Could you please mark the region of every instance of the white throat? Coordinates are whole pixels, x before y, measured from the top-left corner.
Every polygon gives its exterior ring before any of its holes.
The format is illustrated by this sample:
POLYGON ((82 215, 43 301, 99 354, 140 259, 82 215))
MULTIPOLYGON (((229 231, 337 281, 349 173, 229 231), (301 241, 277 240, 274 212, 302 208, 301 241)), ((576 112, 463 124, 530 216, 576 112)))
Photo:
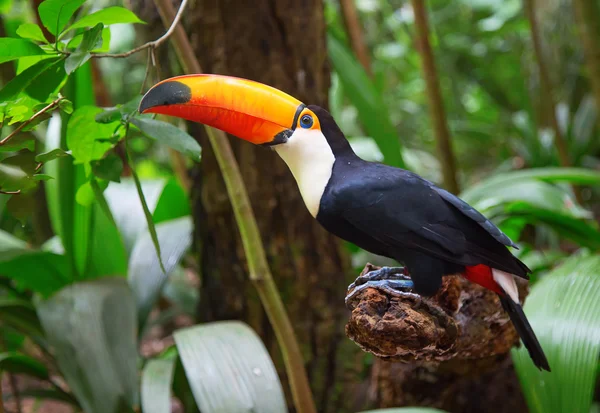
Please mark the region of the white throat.
POLYGON ((320 130, 309 130, 297 128, 287 142, 273 147, 286 163, 291 171, 299 187, 303 199, 311 215, 316 218, 319 211, 320 202, 326 186, 331 176, 335 157, 325 137, 320 130))

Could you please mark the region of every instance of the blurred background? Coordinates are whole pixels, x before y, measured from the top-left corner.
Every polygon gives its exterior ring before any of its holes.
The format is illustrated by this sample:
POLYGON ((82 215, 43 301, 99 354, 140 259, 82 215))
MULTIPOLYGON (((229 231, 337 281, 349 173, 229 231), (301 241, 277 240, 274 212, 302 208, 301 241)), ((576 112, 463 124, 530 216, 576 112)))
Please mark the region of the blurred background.
POLYGON ((214 150, 203 127, 161 117, 154 121, 134 113, 142 93, 159 80, 186 72, 180 36, 189 40, 187 56, 197 58, 203 72, 245 77, 274 86, 305 102, 328 108, 360 157, 409 169, 458 195, 494 221, 521 247, 513 252, 533 270, 525 311, 549 358, 553 373, 539 373, 522 348, 500 355, 484 368, 472 360, 436 364, 385 362, 363 351, 343 333, 349 314, 344 304, 346 289, 367 263, 395 264, 328 235, 307 212, 291 174, 274 152, 229 138, 256 218, 269 268, 297 338, 317 412, 356 412, 379 408, 414 406, 451 412, 600 412, 600 137, 600 4, 595 0, 471 0, 443 1, 323 0, 190 1, 181 19, 184 30, 155 49, 149 48, 124 57, 98 57, 102 53, 121 54, 162 36, 180 5, 178 1, 0 0, 0 37, 20 40, 0 43, 0 137, 8 141, 0 144, 0 385, 4 412, 311 412, 295 403, 280 345, 249 272, 246 255, 263 253, 263 246, 244 247, 214 150))

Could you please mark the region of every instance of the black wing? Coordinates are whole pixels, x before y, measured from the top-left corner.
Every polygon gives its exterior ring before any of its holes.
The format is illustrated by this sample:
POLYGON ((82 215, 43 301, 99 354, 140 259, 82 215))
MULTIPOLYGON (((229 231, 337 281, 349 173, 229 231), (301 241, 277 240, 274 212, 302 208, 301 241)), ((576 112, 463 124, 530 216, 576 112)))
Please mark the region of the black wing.
POLYGON ((482 215, 463 201, 411 172, 378 164, 370 164, 361 169, 359 177, 351 180, 351 184, 344 185, 335 192, 340 218, 357 231, 374 239, 386 249, 389 255, 397 258, 398 254, 394 255, 395 250, 407 249, 424 253, 455 264, 466 265, 484 264, 526 278, 529 269, 508 251, 507 246, 513 246, 513 242, 493 224, 482 215), (360 199, 356 198, 356 193, 360 193, 360 199))

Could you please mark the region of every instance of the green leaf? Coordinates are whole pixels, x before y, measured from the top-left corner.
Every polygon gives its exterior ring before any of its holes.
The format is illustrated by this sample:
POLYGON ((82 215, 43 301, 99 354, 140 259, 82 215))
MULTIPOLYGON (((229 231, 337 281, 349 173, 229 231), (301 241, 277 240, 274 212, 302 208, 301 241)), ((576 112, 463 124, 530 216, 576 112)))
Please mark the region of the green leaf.
POLYGON ((58 291, 72 281, 73 275, 67 258, 63 255, 59 255, 44 251, 31 251, 26 254, 21 254, 8 261, 0 262, 0 273, 5 276, 13 280, 21 288, 31 290, 46 297, 58 291))
POLYGON ((192 392, 200 410, 204 413, 244 411, 271 412, 281 413, 287 411, 283 390, 270 356, 260 339, 252 329, 243 323, 234 321, 212 323, 179 330, 174 333, 175 342, 192 392))
POLYGON ((0 353, 0 372, 5 371, 17 374, 25 374, 43 380, 49 380, 49 374, 47 368, 39 361, 31 357, 14 352, 7 352, 5 353, 0 353))
POLYGON ((35 150, 35 138, 32 134, 26 133, 20 133, 15 136, 5 143, 5 144, 0 146, 0 152, 15 152, 24 149, 26 149, 32 152, 35 150))
POLYGON ((121 120, 121 113, 119 109, 111 109, 107 110, 104 110, 96 115, 95 118, 96 122, 104 124, 119 121, 121 120))
POLYGON ((66 157, 70 156, 70 154, 60 148, 56 148, 51 150, 50 151, 39 154, 35 157, 36 162, 38 162, 45 163, 61 157, 66 157))
POLYGON ((55 35, 59 34, 69 21, 75 12, 86 0, 46 0, 41 3, 38 9, 39 15, 43 24, 51 34, 55 35))
POLYGON ((54 178, 46 174, 34 174, 32 178, 37 181, 46 181, 54 178))
MULTIPOLYGON (((143 209, 133 178, 124 178, 120 184, 111 183, 107 189, 105 195, 125 244, 127 251, 131 252, 138 236, 147 228, 147 223, 143 209)), ((159 179, 161 180, 145 180, 141 182, 142 190, 148 207, 151 212, 155 211, 164 191, 167 180, 159 179)))
POLYGON ((70 117, 67 129, 67 144, 72 154, 75 159, 76 163, 84 163, 102 159, 105 153, 115 145, 110 142, 100 140, 111 138, 118 123, 102 124, 96 122, 95 117, 102 109, 92 106, 84 106, 76 110, 70 117))
POLYGON ((23 253, 29 252, 30 249, 26 243, 6 231, 0 230, 0 262, 9 260, 23 253))
MULTIPOLYGON (((7 211, 15 218, 20 221, 22 225, 26 225, 28 220, 33 214, 35 202, 35 199, 32 192, 26 193, 21 193, 17 195, 13 195, 8 201, 6 205, 7 211)), ((32 181, 36 181, 35 180, 32 176, 32 181)))
POLYGON ((403 167, 402 148, 397 131, 391 120, 388 109, 381 95, 361 65, 349 50, 334 36, 328 35, 327 41, 330 60, 348 97, 357 110, 360 121, 367 132, 376 142, 385 158, 385 163, 397 167, 403 167))
POLYGON ((10 101, 20 93, 41 75, 55 65, 61 60, 57 58, 53 58, 51 59, 45 59, 35 64, 22 72, 7 83, 0 91, 0 102, 10 101))
POLYGON ((600 289, 600 255, 577 254, 541 279, 533 288, 526 301, 524 310, 548 358, 553 373, 541 372, 533 364, 524 347, 513 350, 513 360, 529 409, 533 413, 546 413, 567 411, 588 412, 591 406, 598 373, 597 364, 600 351, 600 301, 597 296, 600 289))
POLYGON ((37 24, 29 23, 23 23, 17 28, 16 34, 22 38, 40 42, 44 43, 48 43, 48 42, 43 33, 41 29, 37 24))
POLYGON ((110 153, 105 157, 98 161, 92 161, 92 170, 95 176, 108 181, 120 182, 120 178, 123 171, 123 162, 120 156, 114 153, 110 153))
POLYGON ((72 114, 73 110, 73 103, 67 99, 64 99, 59 102, 59 108, 64 112, 67 114, 72 114))
POLYGON ((67 74, 69 74, 89 60, 91 56, 90 51, 98 47, 98 41, 102 41, 102 29, 104 27, 102 23, 98 23, 97 25, 83 33, 83 38, 76 51, 67 58, 65 62, 65 70, 67 74))
POLYGON ((128 280, 134 295, 138 310, 139 325, 143 326, 172 270, 177 266, 191 245, 193 226, 191 217, 183 217, 156 225, 156 231, 162 257, 162 261, 165 265, 164 272, 161 268, 149 230, 139 235, 130 256, 128 280))
POLYGON ((513 182, 520 182, 526 180, 537 180, 554 183, 563 182, 572 183, 578 185, 600 185, 600 172, 589 169, 579 168, 549 168, 535 168, 517 171, 513 171, 495 175, 471 187, 463 192, 461 196, 465 201, 470 202, 485 197, 492 193, 499 187, 507 185, 513 182))
MULTIPOLYGON (((133 166, 131 169, 135 184, 136 189, 140 200, 146 221, 148 230, 155 248, 161 270, 166 273, 162 259, 162 256, 160 246, 157 235, 155 225, 152 219, 152 214, 149 209, 148 205, 144 196, 140 180, 133 166)), ((129 155, 128 154, 128 159, 131 159, 129 155)))
MULTIPOLYGON (((50 218, 55 234, 59 235, 72 268, 77 277, 89 276, 90 255, 104 254, 112 247, 112 243, 119 240, 118 238, 106 240, 106 248, 91 249, 94 242, 92 229, 93 221, 93 208, 80 206, 75 199, 76 189, 90 179, 85 172, 83 165, 74 165, 72 157, 62 157, 44 165, 44 172, 56 178, 45 183, 50 218)), ((94 98, 92 86, 91 66, 89 62, 77 70, 70 76, 63 90, 64 96, 71 100, 76 109, 94 104, 94 98)), ((62 112, 55 114, 49 123, 46 138, 46 152, 56 148, 66 149, 68 122, 72 115, 62 112)), ((108 265, 114 262, 103 257, 104 264, 108 265)))
POLYGON ((25 91, 28 95, 44 103, 50 96, 55 94, 62 86, 66 79, 66 73, 61 61, 49 66, 49 67, 38 76, 31 80, 31 82, 26 86, 25 91))
POLYGON ((115 222, 109 207, 103 195, 103 190, 106 188, 101 188, 97 180, 93 179, 90 182, 92 190, 94 194, 97 204, 111 224, 113 226, 116 228, 115 222))
POLYGON ((95 195, 91 185, 91 181, 87 181, 78 188, 75 197, 76 202, 80 205, 85 207, 89 207, 93 204, 95 199, 95 195))
POLYGON ((0 188, 4 191, 15 191, 20 190, 24 192, 31 190, 36 186, 35 182, 22 168, 4 163, 0 163, 0 188))
POLYGON ((71 285, 47 300, 38 300, 36 307, 49 342, 53 348, 58 365, 70 388, 85 412, 117 412, 120 405, 134 406, 137 398, 137 368, 136 323, 135 307, 131 293, 124 279, 116 278, 106 278, 71 285))
POLYGON ((38 46, 30 41, 25 39, 11 38, 5 37, 0 39, 0 63, 2 63, 17 59, 21 57, 40 55, 46 55, 46 52, 38 46))
POLYGON ((131 11, 122 7, 115 6, 102 9, 95 12, 82 18, 66 29, 65 32, 78 28, 91 27, 101 23, 107 26, 112 24, 131 23, 139 23, 146 24, 141 20, 131 11))
MULTIPOLYGON (((108 52, 110 48, 111 32, 110 27, 105 27, 102 31, 101 37, 90 51, 98 53, 103 52, 108 52)), ((67 44, 67 49, 75 49, 81 44, 83 37, 83 33, 75 35, 67 44)))
POLYGON ((164 187, 154 210, 153 217, 153 222, 158 223, 186 216, 191 214, 190 201, 185 191, 176 179, 170 179, 164 187))
POLYGON ((15 330, 27 335, 36 340, 43 336, 42 328, 34 308, 30 302, 18 298, 7 296, 2 296, 0 299, 0 320, 3 324, 3 328, 11 327, 15 330))
POLYGON ((163 413, 171 411, 171 389, 174 373, 175 363, 176 359, 172 357, 167 359, 155 359, 148 361, 143 370, 141 381, 141 405, 143 413, 163 413))
POLYGON ((170 123, 151 119, 132 117, 129 121, 139 128, 144 135, 170 147, 188 156, 197 161, 199 161, 201 153, 201 148, 195 139, 185 132, 170 123))
POLYGON ((25 389, 20 392, 21 397, 29 398, 33 398, 37 400, 51 400, 61 402, 68 403, 72 405, 81 410, 79 404, 75 398, 68 393, 61 390, 55 388, 43 389, 39 389, 25 389))

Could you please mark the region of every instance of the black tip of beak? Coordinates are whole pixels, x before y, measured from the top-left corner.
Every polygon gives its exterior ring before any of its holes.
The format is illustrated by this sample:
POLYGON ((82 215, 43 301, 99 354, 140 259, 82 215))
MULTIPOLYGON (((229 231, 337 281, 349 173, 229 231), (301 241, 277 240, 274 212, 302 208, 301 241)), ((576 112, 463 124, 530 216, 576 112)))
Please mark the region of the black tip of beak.
POLYGON ((170 81, 161 83, 150 89, 144 96, 141 101, 138 109, 140 113, 143 113, 150 108, 158 106, 164 106, 178 104, 183 104, 189 102, 192 96, 192 92, 189 86, 176 81, 170 81))

